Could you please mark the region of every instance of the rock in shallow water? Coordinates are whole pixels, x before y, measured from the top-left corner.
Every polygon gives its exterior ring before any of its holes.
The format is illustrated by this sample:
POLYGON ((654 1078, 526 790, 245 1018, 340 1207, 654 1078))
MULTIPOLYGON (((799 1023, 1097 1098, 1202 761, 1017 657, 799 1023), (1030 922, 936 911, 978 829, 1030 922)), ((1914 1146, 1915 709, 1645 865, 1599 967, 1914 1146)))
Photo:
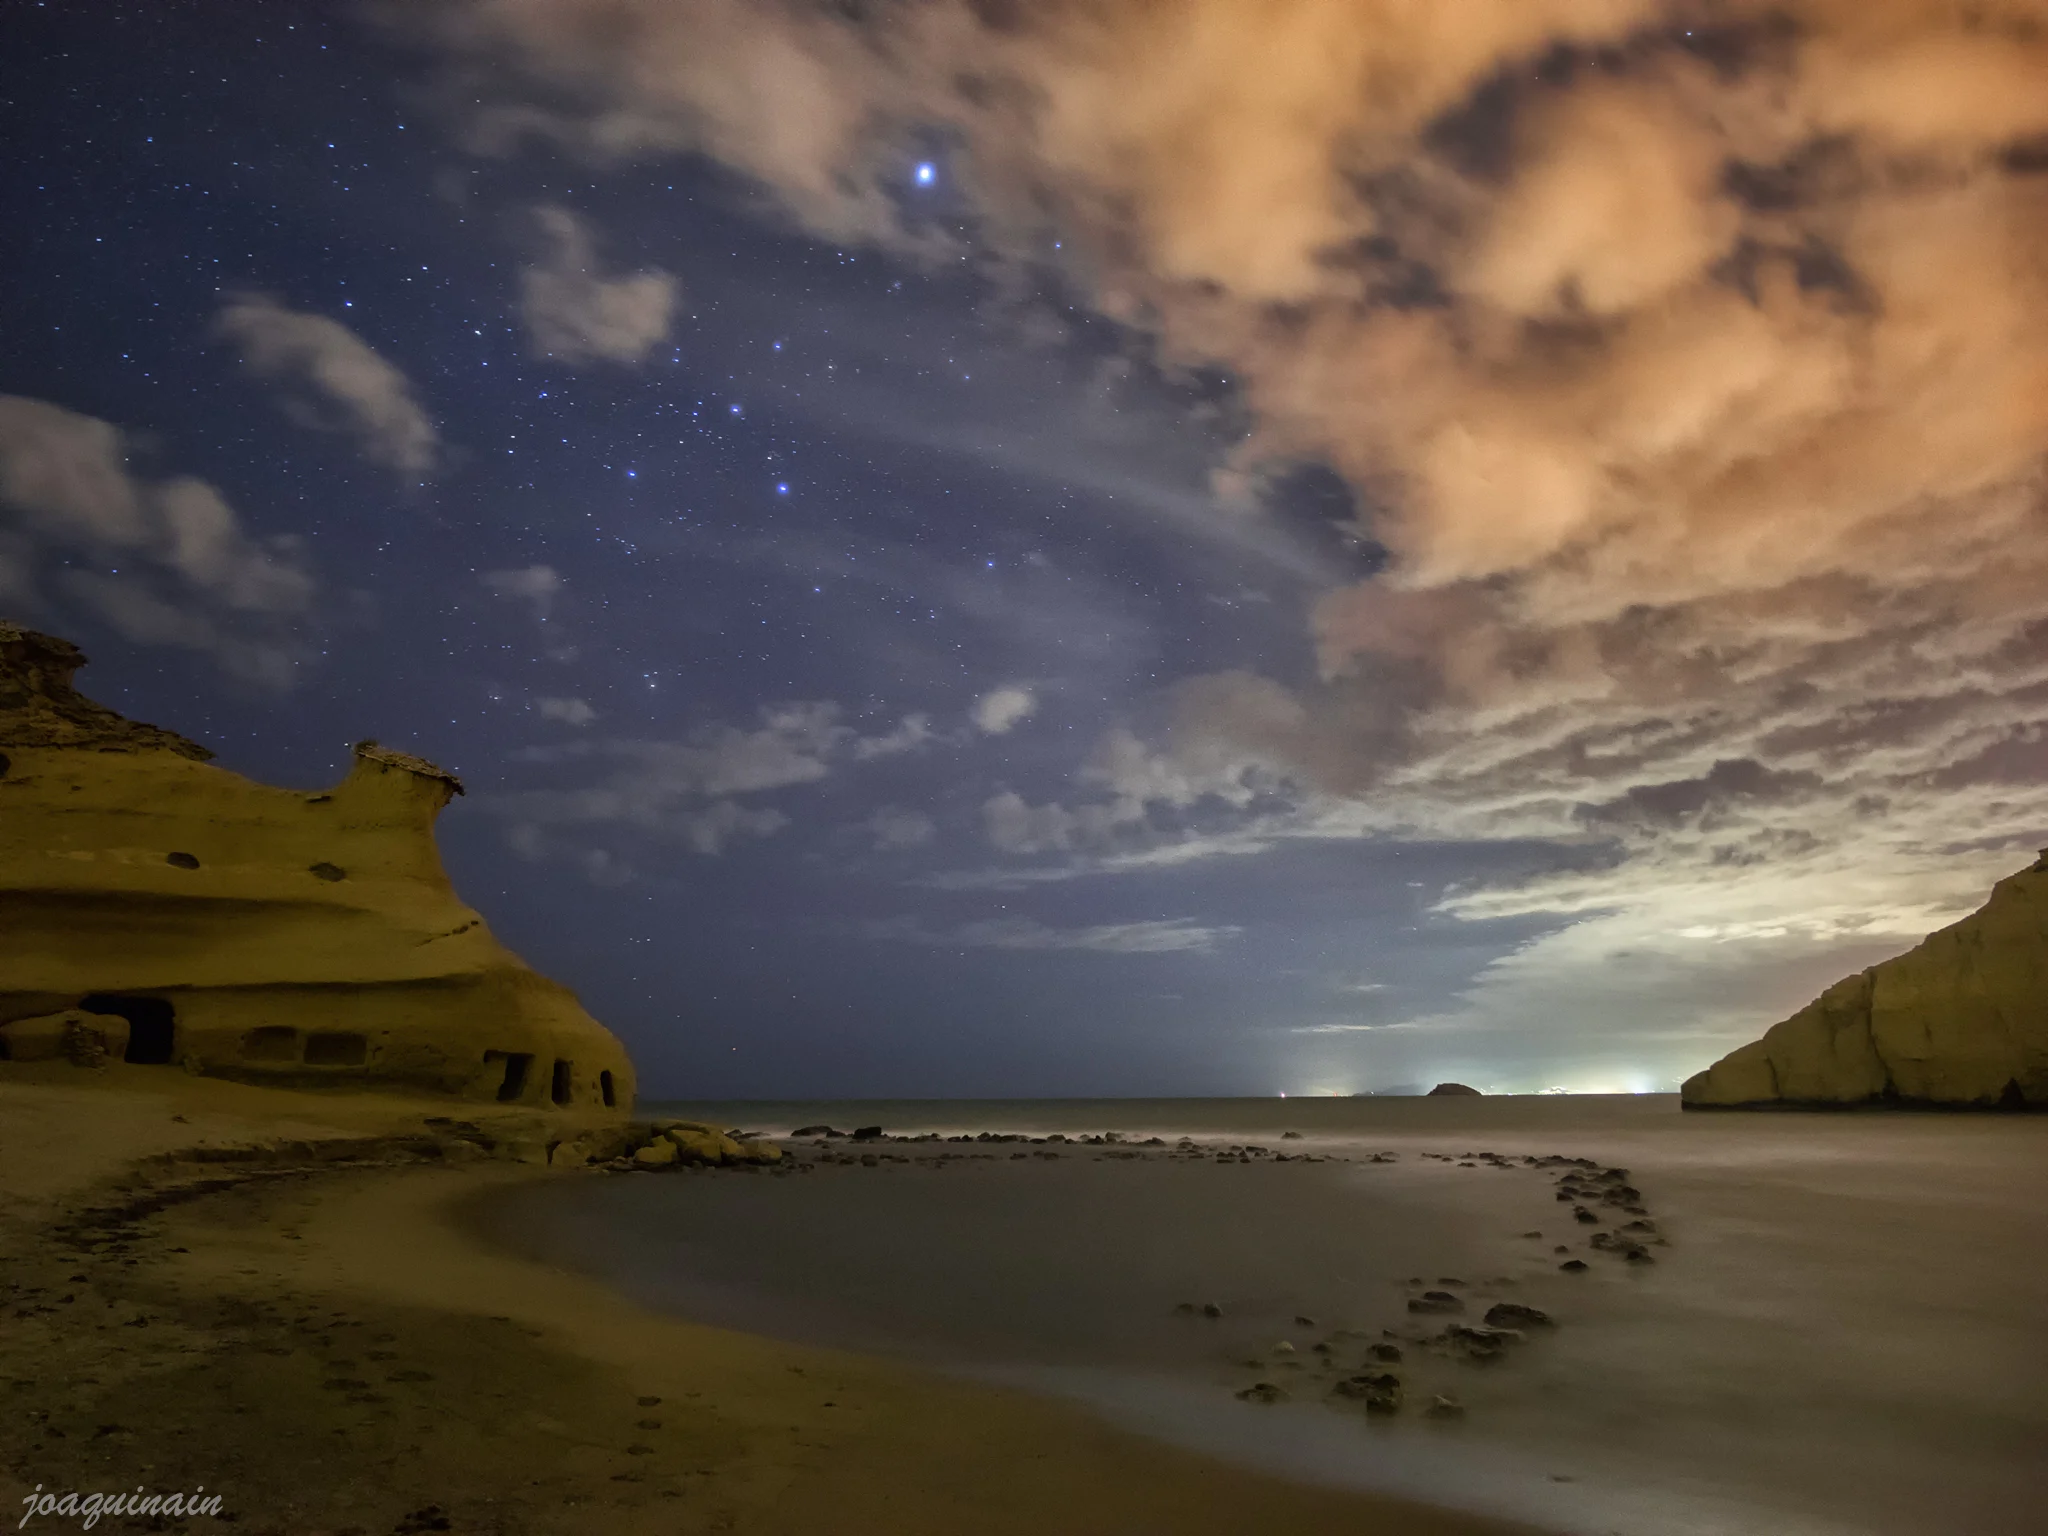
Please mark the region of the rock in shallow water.
POLYGON ((1333 1397, 1362 1403, 1369 1414, 1388 1414, 1399 1412, 1402 1405, 1402 1384, 1398 1376, 1382 1372, 1359 1374, 1337 1382, 1330 1391, 1333 1397))
POLYGON ((1438 1313, 1462 1311, 1464 1307, 1463 1300, 1451 1293, 1439 1290, 1424 1291, 1421 1296, 1409 1299, 1406 1309, 1412 1313, 1438 1313))

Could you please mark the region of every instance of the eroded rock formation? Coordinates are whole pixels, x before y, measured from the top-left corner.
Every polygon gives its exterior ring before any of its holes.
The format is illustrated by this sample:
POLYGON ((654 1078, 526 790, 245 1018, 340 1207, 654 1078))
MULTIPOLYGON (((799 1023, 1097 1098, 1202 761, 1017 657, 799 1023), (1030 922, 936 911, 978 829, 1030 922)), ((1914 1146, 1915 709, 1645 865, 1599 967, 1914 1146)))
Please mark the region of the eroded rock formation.
POLYGON ((1803 1009, 1684 1083, 1681 1096, 1687 1108, 1892 1104, 1988 1108, 2048 1108, 2048 850, 2036 864, 1998 883, 1985 906, 1964 920, 1931 935, 1912 951, 1837 983, 1803 1009))
POLYGON ((70 1009, 124 1023, 105 1032, 127 1062, 181 1065, 194 1072, 308 1086, 381 1085, 519 1103, 627 1113, 634 1079, 626 1053, 565 988, 527 968, 454 893, 439 859, 432 826, 461 784, 428 762, 364 742, 340 785, 312 793, 269 787, 212 765, 207 749, 169 731, 131 721, 77 694, 70 677, 86 658, 70 643, 0 621, 0 1043, 19 1032, 24 1055, 43 1054, 70 1009))

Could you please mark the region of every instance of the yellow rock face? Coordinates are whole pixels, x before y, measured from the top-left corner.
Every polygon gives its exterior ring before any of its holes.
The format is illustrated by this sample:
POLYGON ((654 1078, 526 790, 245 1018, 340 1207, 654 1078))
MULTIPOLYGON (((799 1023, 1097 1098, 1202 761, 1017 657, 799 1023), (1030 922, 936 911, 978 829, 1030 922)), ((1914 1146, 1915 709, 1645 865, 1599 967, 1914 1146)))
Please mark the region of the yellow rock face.
POLYGON ((272 788, 210 765, 206 749, 166 731, 126 720, 72 691, 69 675, 85 659, 69 644, 0 622, 0 1025, 77 1008, 127 1019, 126 1059, 263 1082, 412 1088, 470 1098, 627 1114, 634 1077, 624 1050, 562 987, 527 968, 454 893, 439 859, 432 826, 460 783, 431 764, 364 743, 342 783, 317 793, 272 788))
POLYGON ((1812 1004, 1686 1082, 1681 1092, 1686 1107, 1746 1107, 1779 1104, 1835 1105, 1897 1103, 1992 1108, 2048 1108, 2048 852, 2041 861, 1997 884, 1987 905, 1968 918, 1932 935, 1912 951, 1838 983, 1812 1004))

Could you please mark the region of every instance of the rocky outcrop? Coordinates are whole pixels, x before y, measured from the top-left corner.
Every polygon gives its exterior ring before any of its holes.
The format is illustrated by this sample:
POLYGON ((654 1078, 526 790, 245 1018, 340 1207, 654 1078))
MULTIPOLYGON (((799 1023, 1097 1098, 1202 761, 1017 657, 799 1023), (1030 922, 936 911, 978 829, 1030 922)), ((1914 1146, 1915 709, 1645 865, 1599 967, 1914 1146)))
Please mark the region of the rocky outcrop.
POLYGON ((130 721, 76 693, 70 679, 84 658, 70 643, 0 622, 0 1049, 45 1056, 58 1018, 79 1011, 103 1021, 108 1055, 137 1064, 178 1065, 195 1072, 303 1087, 383 1086, 624 1117, 633 1102, 633 1069, 618 1041, 586 1014, 569 991, 526 967, 454 893, 439 859, 432 827, 461 784, 430 762, 363 742, 341 784, 309 793, 265 786, 210 764, 208 750, 169 731, 130 721))
POLYGON ((1998 883, 1986 905, 1970 917, 1931 935, 1912 951, 1837 983, 1808 1006, 1684 1083, 1681 1100, 1687 1108, 1881 1105, 2048 1109, 2048 850, 2033 866, 1998 883))
POLYGON ((1465 1084, 1454 1082, 1444 1082, 1437 1084, 1429 1090, 1427 1096, 1482 1096, 1480 1091, 1465 1084))
POLYGON ((550 1162, 579 1167, 600 1164, 616 1169, 657 1170, 711 1167, 768 1167, 783 1162, 783 1149, 772 1141, 729 1133, 702 1122, 667 1120, 598 1128, 561 1140, 551 1149, 550 1162))

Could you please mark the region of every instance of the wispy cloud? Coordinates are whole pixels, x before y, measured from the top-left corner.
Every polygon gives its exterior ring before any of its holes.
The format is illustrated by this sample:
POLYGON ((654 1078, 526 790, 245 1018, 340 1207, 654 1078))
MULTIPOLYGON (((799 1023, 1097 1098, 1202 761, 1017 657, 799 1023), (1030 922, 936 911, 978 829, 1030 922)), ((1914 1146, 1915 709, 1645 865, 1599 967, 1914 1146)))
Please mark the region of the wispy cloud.
POLYGON ((405 375, 348 328, 328 317, 289 309, 274 299, 257 293, 231 297, 216 321, 218 332, 236 347, 246 365, 261 378, 286 388, 277 398, 300 424, 353 436, 371 460, 414 477, 430 473, 439 457, 440 436, 405 375))
MULTIPOLYGON (((849 764, 867 764, 908 751, 929 734, 922 716, 911 716, 882 736, 863 736, 831 701, 804 701, 763 708, 752 725, 706 724, 678 740, 580 739, 525 749, 520 762, 574 774, 580 781, 563 788, 531 789, 497 795, 488 803, 512 825, 516 845, 531 856, 568 846, 563 834, 580 828, 583 836, 622 831, 667 835, 698 854, 720 855, 740 841, 771 837, 791 824, 788 811, 752 798, 820 783, 849 764)), ((934 836, 936 826, 923 814, 885 808, 863 824, 878 849, 916 847, 934 836)), ((541 699, 535 705, 542 717, 581 727, 597 717, 583 700, 541 699)))
POLYGON ((555 599, 565 585, 565 580, 555 568, 546 564, 534 564, 526 567, 494 570, 480 573, 479 582, 497 596, 527 603, 538 621, 544 622, 551 617, 555 599))
POLYGON ((933 726, 929 716, 923 713, 913 713, 903 717, 896 726, 883 733, 859 738, 853 745, 853 754, 857 759, 865 761, 902 755, 919 751, 927 746, 946 739, 933 726))
POLYGON ((965 923, 949 929, 933 930, 915 919, 904 918, 876 921, 863 930, 869 938, 951 948, 985 948, 1022 951, 1079 951, 1118 954, 1210 953, 1243 931, 1232 925, 1205 925, 1193 919, 1152 920, 1078 927, 1053 927, 1029 918, 1005 917, 965 923))
POLYGON ((534 707, 542 718, 578 727, 588 725, 597 718, 597 711, 585 700, 578 698, 539 697, 534 700, 534 707))
POLYGON ((896 851, 926 846, 936 837, 937 827, 932 818, 924 813, 892 807, 882 807, 860 824, 871 838, 876 851, 896 851))
POLYGON ((0 504, 14 514, 0 536, 0 578, 14 589, 14 601, 38 605, 57 599, 77 603, 137 643, 172 645, 210 653, 234 672, 279 684, 288 680, 296 647, 291 634, 311 609, 316 587, 295 539, 253 539, 216 488, 190 476, 153 481, 130 471, 127 438, 108 422, 36 399, 0 395, 0 504))
POLYGON ((536 353, 578 366, 598 362, 631 365, 642 362, 667 337, 679 299, 679 286, 670 274, 657 270, 607 277, 599 272, 594 240, 585 225, 570 212, 558 207, 542 207, 534 213, 549 248, 545 261, 521 269, 519 309, 536 353))
POLYGON ((1037 712, 1039 701, 1034 689, 1021 684, 1008 684, 993 690, 979 698, 969 713, 975 727, 984 734, 994 736, 1004 735, 1037 712))

